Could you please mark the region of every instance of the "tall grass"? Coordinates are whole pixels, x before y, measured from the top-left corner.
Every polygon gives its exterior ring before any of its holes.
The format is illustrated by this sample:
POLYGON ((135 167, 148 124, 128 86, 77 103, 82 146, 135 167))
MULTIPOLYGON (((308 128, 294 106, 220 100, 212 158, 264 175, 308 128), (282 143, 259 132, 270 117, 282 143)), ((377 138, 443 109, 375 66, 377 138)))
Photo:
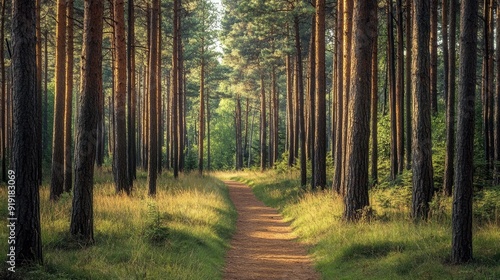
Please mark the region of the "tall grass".
POLYGON ((342 199, 330 191, 306 192, 301 190, 297 171, 278 173, 271 171, 265 173, 253 172, 245 172, 227 176, 247 183, 252 186, 254 193, 268 205, 278 208, 292 225, 295 231, 302 241, 310 246, 310 251, 317 268, 325 279, 500 279, 500 219, 498 215, 500 201, 495 199, 500 192, 498 189, 491 189, 476 197, 475 201, 474 250, 475 261, 461 267, 448 264, 451 247, 451 199, 438 196, 432 203, 430 221, 416 225, 409 218, 411 191, 410 187, 400 187, 394 186, 370 190, 370 202, 375 213, 374 218, 355 224, 346 223, 340 219, 344 208, 342 199), (485 215, 490 219, 482 219, 485 215))
MULTIPOLYGON (((22 271, 18 276, 25 279, 221 279, 225 253, 228 247, 230 237, 235 227, 236 213, 228 197, 227 189, 221 182, 211 177, 201 177, 194 175, 181 176, 178 181, 166 175, 159 176, 157 197, 153 199, 147 196, 146 173, 140 172, 131 197, 115 194, 111 174, 107 171, 98 171, 94 193, 95 233, 96 244, 88 247, 81 246, 70 238, 68 233, 71 207, 71 195, 63 195, 57 203, 50 202, 48 186, 44 185, 41 190, 41 214, 44 266, 22 271)), ((7 252, 7 234, 6 227, 1 227, 0 234, 0 251, 7 252)), ((4 187, 0 191, 1 205, 6 205, 6 193, 4 187)), ((0 209, 0 219, 7 219, 6 207, 0 209)))

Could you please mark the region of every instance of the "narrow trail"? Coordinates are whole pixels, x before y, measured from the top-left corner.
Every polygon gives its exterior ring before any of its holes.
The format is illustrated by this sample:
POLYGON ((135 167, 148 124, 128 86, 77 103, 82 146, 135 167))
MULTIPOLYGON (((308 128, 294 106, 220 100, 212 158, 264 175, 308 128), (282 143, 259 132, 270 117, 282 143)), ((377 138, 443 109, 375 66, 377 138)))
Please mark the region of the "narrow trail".
POLYGON ((226 265, 223 279, 227 280, 236 279, 292 279, 311 280, 320 278, 318 274, 313 268, 312 263, 305 248, 296 241, 289 224, 285 222, 280 214, 274 209, 266 206, 256 198, 249 187, 241 183, 232 181, 225 181, 229 189, 229 193, 238 213, 237 227, 231 243, 231 248, 226 257, 226 265))

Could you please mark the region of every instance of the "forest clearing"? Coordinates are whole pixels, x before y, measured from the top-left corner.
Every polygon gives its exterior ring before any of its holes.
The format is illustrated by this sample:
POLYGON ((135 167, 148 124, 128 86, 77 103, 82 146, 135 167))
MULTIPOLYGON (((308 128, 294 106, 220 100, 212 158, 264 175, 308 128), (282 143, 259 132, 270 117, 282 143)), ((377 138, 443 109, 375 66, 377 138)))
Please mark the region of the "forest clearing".
POLYGON ((242 0, 1 0, 0 7, 0 215, 7 225, 0 230, 0 250, 6 253, 0 278, 37 279, 242 279, 262 278, 387 279, 499 279, 500 273, 500 3, 496 0, 242 0))

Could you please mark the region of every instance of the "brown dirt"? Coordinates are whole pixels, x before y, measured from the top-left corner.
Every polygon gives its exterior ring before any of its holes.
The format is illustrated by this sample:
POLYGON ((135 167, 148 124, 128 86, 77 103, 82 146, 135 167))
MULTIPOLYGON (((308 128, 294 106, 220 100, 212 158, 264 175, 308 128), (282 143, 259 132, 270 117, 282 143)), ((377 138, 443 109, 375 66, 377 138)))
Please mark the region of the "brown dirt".
POLYGON ((266 206, 256 198, 249 187, 241 183, 230 181, 225 181, 229 188, 229 193, 238 213, 237 227, 231 243, 231 248, 226 257, 226 265, 223 279, 227 280, 234 279, 295 279, 307 280, 320 279, 318 273, 314 270, 310 259, 305 248, 296 239, 289 225, 275 209, 266 206))

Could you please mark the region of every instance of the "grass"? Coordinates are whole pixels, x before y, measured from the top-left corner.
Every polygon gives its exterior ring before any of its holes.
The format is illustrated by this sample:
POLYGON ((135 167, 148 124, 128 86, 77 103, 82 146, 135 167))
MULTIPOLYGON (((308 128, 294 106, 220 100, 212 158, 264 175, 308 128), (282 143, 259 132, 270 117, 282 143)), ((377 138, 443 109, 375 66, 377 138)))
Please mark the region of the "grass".
POLYGON ((231 175, 220 175, 249 184, 258 198, 262 200, 268 205, 279 209, 292 226, 302 242, 308 245, 317 269, 325 279, 500 279, 500 202, 499 198, 500 190, 496 189, 486 190, 475 198, 474 261, 466 265, 456 266, 449 263, 451 244, 451 198, 437 197, 432 204, 430 221, 416 225, 409 218, 411 191, 409 187, 391 186, 370 190, 370 201, 375 213, 375 218, 355 224, 342 222, 343 200, 330 191, 320 192, 305 192, 300 189, 299 175, 296 171, 279 173, 270 171, 264 173, 248 171, 231 175))
MULTIPOLYGON (((229 199, 226 187, 218 180, 210 176, 201 177, 190 174, 180 177, 177 181, 166 175, 159 176, 157 197, 153 200, 147 196, 146 173, 139 172, 132 198, 125 195, 116 195, 114 189, 109 171, 97 171, 94 195, 95 246, 82 247, 68 236, 71 206, 71 195, 65 195, 56 203, 51 203, 48 199, 49 193, 47 184, 41 188, 41 215, 44 265, 15 273, 21 279, 221 279, 225 253, 229 245, 229 240, 235 228, 236 213, 229 199)), ((1 227, 0 234, 0 251, 7 252, 7 227, 1 227)), ((6 191, 4 187, 0 191, 1 205, 6 205, 6 191)), ((0 219, 7 219, 6 207, 0 209, 0 219)), ((7 276, 0 274, 0 278, 7 276)))

